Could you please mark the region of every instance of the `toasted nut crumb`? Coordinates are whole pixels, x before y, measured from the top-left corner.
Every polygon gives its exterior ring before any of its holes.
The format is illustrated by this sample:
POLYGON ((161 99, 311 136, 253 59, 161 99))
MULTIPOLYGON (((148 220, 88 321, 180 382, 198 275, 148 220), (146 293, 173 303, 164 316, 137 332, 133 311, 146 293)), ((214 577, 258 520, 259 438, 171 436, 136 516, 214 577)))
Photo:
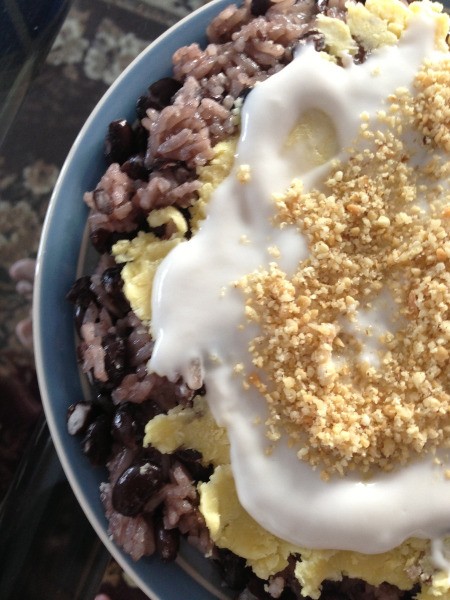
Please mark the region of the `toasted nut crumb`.
POLYGON ((236 175, 238 181, 243 184, 249 183, 251 180, 251 172, 250 165, 246 164, 242 165, 240 165, 237 170, 236 175))
POLYGON ((285 432, 299 459, 321 467, 323 479, 354 469, 369 473, 374 467, 389 471, 407 462, 418 453, 433 452, 449 438, 447 419, 450 409, 450 353, 447 347, 450 336, 450 273, 446 267, 450 253, 450 207, 446 191, 450 173, 450 126, 450 61, 425 62, 415 78, 415 95, 405 88, 388 97, 385 110, 372 117, 366 113, 361 114, 361 129, 345 161, 334 161, 323 189, 305 191, 300 180, 294 181, 286 194, 275 195, 276 224, 296 226, 306 237, 311 252, 292 276, 287 276, 275 262, 244 277, 236 284, 246 295, 245 315, 249 321, 259 325, 261 333, 248 347, 256 370, 244 380, 244 386, 257 388, 265 399, 268 407, 267 436, 274 444, 285 432), (384 289, 392 296, 392 327, 380 337, 358 326, 357 310, 371 311, 384 289), (409 141, 420 132, 426 158, 420 166, 411 164, 409 141), (369 337, 379 344, 379 366, 364 362, 362 350, 369 337))

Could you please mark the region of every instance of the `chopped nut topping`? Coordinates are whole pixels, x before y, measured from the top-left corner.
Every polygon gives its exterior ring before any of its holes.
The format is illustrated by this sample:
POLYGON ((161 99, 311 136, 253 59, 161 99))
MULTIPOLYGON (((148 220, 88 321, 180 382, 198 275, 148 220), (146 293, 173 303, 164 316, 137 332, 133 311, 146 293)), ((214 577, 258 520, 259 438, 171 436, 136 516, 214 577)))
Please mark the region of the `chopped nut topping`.
POLYGON ((269 255, 270 255, 274 258, 280 258, 281 254, 281 253, 278 247, 276 246, 269 246, 267 250, 268 250, 269 255))
POLYGON ((244 165, 240 165, 237 171, 236 176, 239 182, 243 184, 248 183, 250 182, 251 178, 251 173, 250 166, 247 164, 242 164, 244 165))
POLYGON ((418 94, 415 103, 415 121, 418 129, 434 146, 449 152, 450 146, 450 59, 439 62, 427 61, 416 77, 415 84, 418 94))
POLYGON ((285 195, 276 195, 276 223, 281 227, 294 224, 308 240, 310 253, 291 278, 273 261, 268 270, 258 270, 237 282, 246 295, 246 318, 260 325, 260 334, 249 345, 255 369, 244 382, 257 388, 267 401, 270 415, 266 424, 268 438, 275 443, 284 432, 298 448, 298 458, 321 468, 324 477, 354 469, 369 473, 375 467, 389 471, 405 463, 414 456, 446 445, 450 406, 449 352, 450 330, 450 273, 447 259, 450 255, 449 191, 450 111, 450 63, 425 63, 415 79, 416 97, 403 88, 388 98, 386 109, 371 119, 364 113, 360 131, 346 162, 335 163, 323 190, 304 191, 302 182, 295 180, 285 195), (375 308, 386 294, 393 301, 383 308, 390 324, 386 331, 377 321, 375 308), (376 346, 375 358, 367 360, 364 350, 371 344, 376 346), (372 315, 370 326, 358 323, 361 313, 372 315), (419 139, 424 141, 413 146, 410 139, 419 139))

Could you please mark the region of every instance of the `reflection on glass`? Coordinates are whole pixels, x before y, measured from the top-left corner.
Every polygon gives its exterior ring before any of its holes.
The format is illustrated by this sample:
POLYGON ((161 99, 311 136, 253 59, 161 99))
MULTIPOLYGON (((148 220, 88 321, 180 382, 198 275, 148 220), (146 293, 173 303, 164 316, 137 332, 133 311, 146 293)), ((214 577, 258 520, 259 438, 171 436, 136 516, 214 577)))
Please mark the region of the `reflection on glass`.
POLYGON ((11 122, 22 101, 30 82, 40 63, 45 57, 63 21, 71 0, 0 0, 0 144, 1 144, 11 122))

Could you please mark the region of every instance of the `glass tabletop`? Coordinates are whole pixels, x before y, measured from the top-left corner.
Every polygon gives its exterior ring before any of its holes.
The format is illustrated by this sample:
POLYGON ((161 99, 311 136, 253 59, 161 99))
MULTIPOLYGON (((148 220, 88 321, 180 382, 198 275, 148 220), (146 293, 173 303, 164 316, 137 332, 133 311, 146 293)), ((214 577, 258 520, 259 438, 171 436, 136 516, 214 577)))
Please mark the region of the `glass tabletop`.
POLYGON ((153 40, 176 21, 202 4, 201 0, 50 0, 32 1, 0 0, 0 168, 0 562, 0 596, 1 600, 24 599, 97 599, 144 600, 145 596, 128 582, 96 536, 74 498, 58 460, 43 417, 36 380, 32 347, 32 325, 30 316, 35 259, 42 226, 51 193, 65 158, 80 128, 104 92, 129 63, 153 40))
POLYGON ((147 598, 123 573, 98 538, 75 499, 58 460, 42 411, 34 366, 31 312, 35 259, 48 202, 66 156, 84 122, 104 93, 129 63, 152 41, 171 25, 208 0, 0 0, 0 566, 0 600, 143 600, 147 598), (42 26, 44 15, 35 8, 45 4, 51 8, 51 24, 36 48, 33 31, 42 26), (17 41, 23 50, 8 54, 17 41), (35 12, 25 15, 21 12, 28 4, 35 12))

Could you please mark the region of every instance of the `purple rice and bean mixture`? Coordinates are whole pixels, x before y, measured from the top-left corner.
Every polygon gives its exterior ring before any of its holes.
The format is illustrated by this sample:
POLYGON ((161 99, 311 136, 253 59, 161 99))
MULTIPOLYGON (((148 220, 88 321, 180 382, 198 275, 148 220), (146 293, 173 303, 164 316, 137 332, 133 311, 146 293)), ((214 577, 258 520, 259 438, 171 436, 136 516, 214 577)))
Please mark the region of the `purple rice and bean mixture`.
MULTIPOLYGON (((226 586, 235 592, 235 599, 246 600, 278 598, 292 600, 302 598, 299 583, 293 573, 294 561, 269 583, 256 577, 241 558, 213 545, 198 506, 197 482, 207 481, 213 470, 201 465, 199 452, 183 449, 170 455, 142 446, 145 425, 150 419, 179 405, 190 406, 194 394, 181 379, 174 383, 145 370, 154 346, 149 331, 131 310, 122 290, 121 266, 116 264, 110 253, 112 245, 120 239, 132 239, 140 230, 151 231, 164 241, 172 235, 168 224, 151 230, 146 219, 153 209, 175 205, 190 222, 190 206, 196 202, 200 186, 195 169, 212 159, 214 144, 237 133, 236 108, 255 84, 271 76, 292 60, 294 50, 299 43, 314 43, 318 51, 323 48, 323 36, 314 28, 315 15, 321 14, 345 20, 345 9, 341 0, 246 0, 242 7, 230 5, 213 20, 207 30, 209 45, 203 50, 196 44, 181 48, 173 55, 173 75, 154 82, 142 82, 149 89, 137 100, 135 121, 118 120, 111 123, 106 133, 105 156, 108 166, 95 190, 84 195, 90 209, 89 222, 91 243, 99 254, 98 267, 92 275, 79 278, 67 295, 74 306, 76 327, 79 336, 78 357, 91 385, 92 397, 68 408, 68 427, 70 434, 79 436, 83 453, 95 467, 107 467, 109 475, 100 491, 113 540, 136 560, 155 553, 164 561, 175 560, 182 536, 215 562, 226 586)), ((344 578, 342 582, 324 582, 321 600, 409 600, 418 590, 402 591, 389 584, 374 587, 360 580, 344 578)), ((366 56, 362 48, 356 60, 363 61, 366 56)))

